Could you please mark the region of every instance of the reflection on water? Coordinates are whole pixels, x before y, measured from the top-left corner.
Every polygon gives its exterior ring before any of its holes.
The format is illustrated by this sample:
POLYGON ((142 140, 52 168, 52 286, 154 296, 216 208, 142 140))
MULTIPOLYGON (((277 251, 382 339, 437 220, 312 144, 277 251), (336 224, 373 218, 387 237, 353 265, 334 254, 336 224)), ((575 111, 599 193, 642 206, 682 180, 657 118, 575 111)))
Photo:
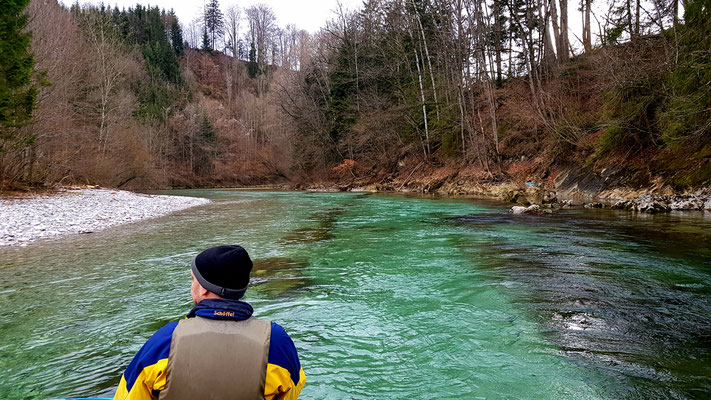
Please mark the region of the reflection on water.
POLYGON ((211 198, 214 203, 165 217, 91 234, 40 242, 24 248, 0 248, 0 373, 0 399, 111 395, 123 369, 149 335, 167 322, 181 318, 191 309, 189 261, 199 251, 214 244, 237 243, 247 248, 254 261, 251 287, 247 295, 258 316, 279 322, 292 334, 309 380, 301 398, 485 398, 530 399, 709 398, 711 388, 711 219, 699 214, 646 215, 623 212, 572 210, 544 216, 509 215, 506 206, 460 199, 436 199, 392 195, 328 194, 218 190, 178 192, 211 198))
POLYGON ((701 214, 651 216, 624 212, 596 212, 573 211, 548 217, 530 216, 473 215, 456 218, 452 220, 485 231, 493 239, 481 245, 477 256, 483 258, 491 276, 515 284, 514 302, 534 314, 547 337, 568 356, 585 366, 600 371, 619 386, 611 391, 627 398, 671 398, 706 397, 711 391, 711 255, 706 244, 711 243, 711 222, 701 214), (520 235, 512 235, 511 229, 519 231, 520 235))

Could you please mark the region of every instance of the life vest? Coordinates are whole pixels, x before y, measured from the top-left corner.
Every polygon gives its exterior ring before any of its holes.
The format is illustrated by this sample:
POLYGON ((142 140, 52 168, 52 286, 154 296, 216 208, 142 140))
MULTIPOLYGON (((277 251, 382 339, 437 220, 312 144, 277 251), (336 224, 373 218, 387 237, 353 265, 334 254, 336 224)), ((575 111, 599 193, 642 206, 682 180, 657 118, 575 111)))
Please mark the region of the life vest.
POLYGON ((198 316, 180 321, 172 336, 166 372, 166 388, 160 392, 159 400, 232 399, 264 399, 265 383, 271 336, 271 322, 249 317, 241 321, 218 319, 211 319, 198 316))

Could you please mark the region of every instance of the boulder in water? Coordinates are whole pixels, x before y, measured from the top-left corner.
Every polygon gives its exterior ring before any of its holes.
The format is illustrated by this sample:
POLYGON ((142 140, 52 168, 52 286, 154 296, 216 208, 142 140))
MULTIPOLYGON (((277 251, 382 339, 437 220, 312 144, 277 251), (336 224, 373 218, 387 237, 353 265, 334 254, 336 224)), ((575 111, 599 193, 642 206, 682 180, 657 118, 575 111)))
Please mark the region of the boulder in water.
POLYGON ((527 207, 519 206, 513 206, 510 211, 510 213, 517 214, 531 214, 540 212, 541 208, 538 204, 534 204, 527 207))

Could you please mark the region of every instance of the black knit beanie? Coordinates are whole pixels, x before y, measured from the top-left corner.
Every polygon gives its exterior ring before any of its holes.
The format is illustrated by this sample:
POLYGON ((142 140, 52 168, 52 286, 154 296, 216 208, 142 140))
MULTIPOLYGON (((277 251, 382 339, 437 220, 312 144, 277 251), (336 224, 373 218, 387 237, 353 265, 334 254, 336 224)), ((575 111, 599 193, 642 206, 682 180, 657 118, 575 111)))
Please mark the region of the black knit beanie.
POLYGON ((222 297, 230 299, 238 299, 243 296, 249 283, 249 275, 253 266, 252 262, 248 254, 244 248, 238 245, 224 245, 207 249, 196 256, 192 262, 192 271, 199 283, 206 289, 222 297))

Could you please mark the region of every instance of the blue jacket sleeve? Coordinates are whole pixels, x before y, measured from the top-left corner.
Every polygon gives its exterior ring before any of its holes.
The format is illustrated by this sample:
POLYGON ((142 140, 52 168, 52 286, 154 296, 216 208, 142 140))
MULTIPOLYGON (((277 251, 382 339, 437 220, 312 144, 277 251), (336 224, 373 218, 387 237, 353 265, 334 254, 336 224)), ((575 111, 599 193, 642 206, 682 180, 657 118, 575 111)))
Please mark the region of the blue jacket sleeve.
POLYGON ((284 328, 272 321, 265 390, 265 397, 267 400, 274 399, 297 399, 305 384, 306 377, 300 363, 296 347, 284 328))
POLYGON ((114 397, 115 400, 145 400, 157 398, 157 393, 164 388, 166 383, 166 371, 173 331, 177 326, 178 322, 170 322, 159 330, 146 342, 133 359, 127 368, 122 377, 114 397))

